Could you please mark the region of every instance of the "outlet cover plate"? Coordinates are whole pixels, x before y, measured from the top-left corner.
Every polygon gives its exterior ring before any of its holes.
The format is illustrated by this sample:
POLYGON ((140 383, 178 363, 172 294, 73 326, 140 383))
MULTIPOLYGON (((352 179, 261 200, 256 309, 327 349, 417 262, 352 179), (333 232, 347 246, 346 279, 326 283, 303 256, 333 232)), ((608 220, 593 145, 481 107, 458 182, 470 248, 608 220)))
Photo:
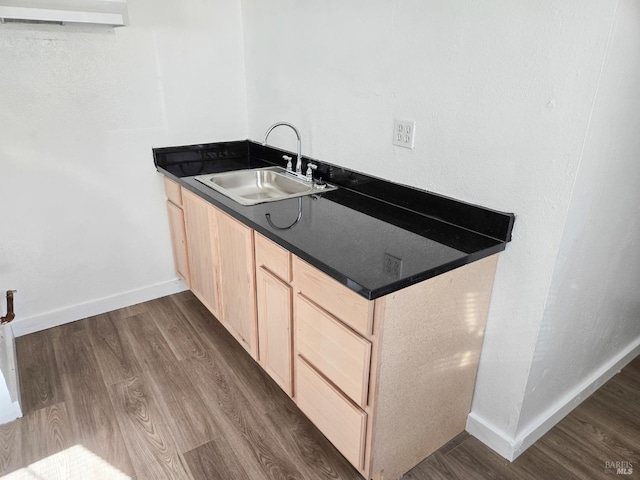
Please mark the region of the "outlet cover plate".
POLYGON ((413 149, 415 136, 415 128, 416 122, 409 120, 394 119, 393 140, 394 145, 406 148, 413 149))

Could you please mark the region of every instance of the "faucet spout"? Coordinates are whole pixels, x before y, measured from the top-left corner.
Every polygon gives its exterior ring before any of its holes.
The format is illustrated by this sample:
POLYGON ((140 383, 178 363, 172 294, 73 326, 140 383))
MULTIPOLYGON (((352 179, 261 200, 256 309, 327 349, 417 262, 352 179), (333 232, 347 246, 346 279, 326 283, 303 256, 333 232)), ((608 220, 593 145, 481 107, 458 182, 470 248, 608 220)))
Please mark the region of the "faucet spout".
POLYGON ((302 166, 301 143, 301 137, 299 132, 296 127, 291 124, 287 122, 277 122, 269 127, 264 137, 262 144, 267 146, 267 141, 268 137, 272 130, 279 126, 286 126, 291 128, 295 132, 297 139, 297 153, 296 168, 295 173, 302 176, 302 166))

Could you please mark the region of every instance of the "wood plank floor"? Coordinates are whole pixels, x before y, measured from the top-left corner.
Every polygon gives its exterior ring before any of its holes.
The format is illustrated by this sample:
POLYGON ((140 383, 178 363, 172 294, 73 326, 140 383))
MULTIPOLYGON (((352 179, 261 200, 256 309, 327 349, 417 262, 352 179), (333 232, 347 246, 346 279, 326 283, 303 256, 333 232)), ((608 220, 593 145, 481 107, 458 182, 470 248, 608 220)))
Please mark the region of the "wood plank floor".
MULTIPOLYGON (((0 478, 5 479, 185 479, 192 480, 333 479, 362 480, 356 472, 189 291, 16 339, 24 417, 0 428, 0 478)), ((405 475, 405 479, 425 480, 512 479, 516 480, 640 478, 640 358, 635 360, 511 464, 464 432, 405 475), (632 475, 618 475, 608 470, 607 462, 631 462, 632 475)))

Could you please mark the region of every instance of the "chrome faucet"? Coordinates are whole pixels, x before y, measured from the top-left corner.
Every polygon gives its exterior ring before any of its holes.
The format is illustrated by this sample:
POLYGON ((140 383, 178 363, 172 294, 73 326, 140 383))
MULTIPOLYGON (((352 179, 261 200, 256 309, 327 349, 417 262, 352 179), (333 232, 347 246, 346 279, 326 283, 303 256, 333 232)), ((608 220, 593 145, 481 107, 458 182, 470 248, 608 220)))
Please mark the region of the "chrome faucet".
POLYGON ((296 127, 289 123, 285 122, 277 122, 268 128, 267 132, 265 134, 262 144, 267 146, 267 141, 268 137, 272 130, 279 126, 287 126, 291 128, 295 132, 297 139, 297 156, 295 174, 302 177, 302 166, 301 143, 301 137, 299 132, 296 127))

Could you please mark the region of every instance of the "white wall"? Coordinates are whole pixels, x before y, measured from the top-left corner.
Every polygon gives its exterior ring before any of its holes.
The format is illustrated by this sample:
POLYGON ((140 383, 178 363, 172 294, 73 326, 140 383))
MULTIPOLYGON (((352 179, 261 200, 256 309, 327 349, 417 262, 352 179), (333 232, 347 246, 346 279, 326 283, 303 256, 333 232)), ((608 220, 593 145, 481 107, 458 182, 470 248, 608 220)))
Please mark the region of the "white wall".
MULTIPOLYGON (((304 153, 316 158, 517 215, 513 240, 500 258, 471 416, 473 433, 511 459, 514 455, 517 436, 521 431, 534 354, 545 356, 542 344, 548 322, 563 323, 566 312, 551 310, 550 300, 560 292, 560 282, 550 283, 558 262, 569 253, 567 216, 584 211, 586 198, 571 194, 584 151, 606 149, 608 143, 584 147, 616 5, 608 0, 589 2, 570 0, 507 1, 492 0, 476 4, 450 2, 446 0, 396 0, 303 2, 243 0, 249 136, 259 140, 272 121, 289 120, 302 130, 304 153), (393 117, 417 120, 415 149, 411 151, 391 146, 393 117)), ((609 345, 597 356, 574 357, 584 367, 575 374, 585 376, 623 346, 622 338, 609 343, 606 329, 586 331, 587 344, 609 345)), ((295 147, 291 133, 275 131, 273 142, 290 150, 295 147)), ((638 315, 630 307, 624 308, 626 331, 638 315)), ((621 98, 615 97, 604 116, 619 114, 621 98)), ((542 396, 531 411, 533 415, 548 406, 549 396, 542 396)), ((569 349, 563 362, 573 362, 575 350, 569 349)), ((588 144, 600 142, 591 127, 588 144)), ((628 242, 637 241, 637 231, 628 231, 628 242)), ((582 173, 576 187, 589 185, 582 173)), ((628 60, 632 60, 629 41, 624 47, 628 60)), ((583 279, 592 291, 595 277, 583 279)), ((549 389, 560 396, 559 385, 551 384, 549 389)), ((611 304, 599 319, 603 321, 612 310, 611 304)), ((606 282, 614 282, 616 264, 606 282)), ((615 283, 608 283, 607 294, 615 291, 615 283)), ((601 197, 606 197, 608 185, 602 185, 601 197)), ((602 305, 614 299, 600 295, 602 305)), ((574 377, 573 385, 579 385, 583 378, 574 377)))
MULTIPOLYGON (((638 285, 637 220, 638 140, 638 6, 631 0, 609 1, 548 0, 526 1, 489 0, 475 5, 438 0, 370 0, 310 2, 242 0, 242 13, 238 0, 130 1, 131 25, 109 33, 70 28, 0 26, 0 203, 4 217, 0 237, 0 289, 17 288, 15 330, 24 333, 180 289, 173 272, 160 177, 153 172, 150 147, 241 138, 259 139, 275 120, 290 120, 302 129, 304 154, 396 181, 517 214, 514 238, 500 258, 470 422, 472 432, 510 458, 594 385, 637 351, 639 307, 632 296, 638 285), (416 146, 413 152, 391 146, 393 117, 417 120, 416 146)), ((274 143, 293 150, 293 135, 279 128, 272 136, 274 143)))
POLYGON ((546 417, 566 403, 573 405, 584 399, 584 389, 590 392, 629 360, 640 353, 640 192, 640 97, 640 3, 635 0, 619 0, 611 31, 580 166, 573 192, 554 273, 540 330, 518 427, 518 436, 523 437, 546 417))
POLYGON ((151 147, 246 138, 246 108, 240 4, 238 0, 184 1, 129 0, 130 25, 111 31, 84 28, 0 25, 0 204, 3 210, 0 234, 0 289, 17 288, 15 332, 22 334, 179 290, 172 263, 161 177, 154 172, 151 147))

